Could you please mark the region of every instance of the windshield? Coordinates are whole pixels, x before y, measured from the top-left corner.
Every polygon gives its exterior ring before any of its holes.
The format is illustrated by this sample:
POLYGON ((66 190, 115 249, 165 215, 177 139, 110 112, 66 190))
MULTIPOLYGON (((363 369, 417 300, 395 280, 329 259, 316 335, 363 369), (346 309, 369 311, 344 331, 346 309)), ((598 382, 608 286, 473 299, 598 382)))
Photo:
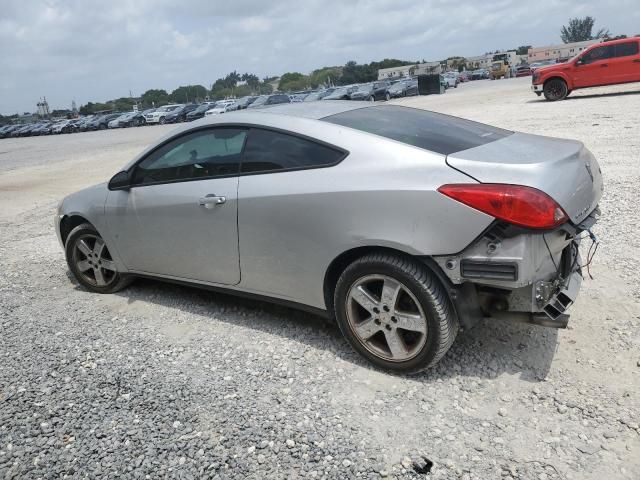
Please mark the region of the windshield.
POLYGON ((464 119, 419 109, 390 105, 386 105, 352 110, 326 117, 321 120, 381 136, 423 149, 446 155, 465 150, 496 141, 512 134, 513 132, 464 119))
POLYGON ((372 84, 364 84, 366 85, 362 85, 357 88, 357 91, 364 92, 366 92, 372 89, 372 84))

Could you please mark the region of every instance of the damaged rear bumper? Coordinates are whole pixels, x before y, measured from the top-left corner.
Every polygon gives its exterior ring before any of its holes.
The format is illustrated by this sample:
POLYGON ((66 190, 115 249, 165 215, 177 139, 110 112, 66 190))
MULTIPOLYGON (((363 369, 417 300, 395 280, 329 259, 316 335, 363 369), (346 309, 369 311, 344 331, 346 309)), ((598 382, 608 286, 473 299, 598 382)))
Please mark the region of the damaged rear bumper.
POLYGON ((459 254, 434 258, 453 286, 452 300, 456 306, 462 324, 468 326, 480 318, 499 318, 564 329, 568 322, 568 309, 576 300, 582 283, 581 262, 579 251, 580 233, 595 223, 597 211, 593 211, 590 221, 577 227, 568 226, 552 232, 528 232, 497 223, 479 239, 459 254))

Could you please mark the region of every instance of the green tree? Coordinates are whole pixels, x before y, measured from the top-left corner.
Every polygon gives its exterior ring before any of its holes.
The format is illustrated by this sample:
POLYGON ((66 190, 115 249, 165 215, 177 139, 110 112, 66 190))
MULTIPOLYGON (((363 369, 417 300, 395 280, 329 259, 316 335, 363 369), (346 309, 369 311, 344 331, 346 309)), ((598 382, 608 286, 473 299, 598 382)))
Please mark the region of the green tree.
POLYGON ((297 72, 287 72, 280 77, 278 88, 281 91, 285 91, 300 90, 306 88, 309 82, 307 77, 301 73, 297 72))
POLYGON ((199 102, 204 100, 208 93, 207 89, 201 85, 189 85, 185 86, 181 86, 172 91, 170 98, 172 102, 178 103, 182 103, 199 102))
POLYGON ((170 103, 170 98, 168 94, 165 90, 161 89, 152 89, 148 90, 141 95, 141 100, 143 105, 149 107, 153 106, 158 107, 170 103))
POLYGON ((524 55, 528 54, 528 50, 533 47, 530 45, 526 45, 522 46, 519 46, 516 50, 516 54, 519 55, 524 55))
POLYGON ((569 43, 589 40, 608 37, 610 33, 608 29, 602 28, 597 31, 595 35, 592 35, 593 28, 595 23, 595 19, 589 15, 583 18, 578 18, 578 17, 569 19, 568 24, 562 27, 560 33, 561 38, 564 43, 569 43))

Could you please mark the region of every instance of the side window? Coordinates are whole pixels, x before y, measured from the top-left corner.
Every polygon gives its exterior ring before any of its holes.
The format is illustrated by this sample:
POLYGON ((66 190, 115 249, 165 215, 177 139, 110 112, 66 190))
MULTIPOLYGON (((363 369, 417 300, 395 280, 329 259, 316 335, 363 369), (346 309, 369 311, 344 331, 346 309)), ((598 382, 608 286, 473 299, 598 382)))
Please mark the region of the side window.
POLYGON ((628 42, 615 45, 615 56, 618 57, 631 56, 639 54, 639 42, 634 41, 632 42, 628 42))
POLYGON ((245 173, 254 172, 269 172, 283 170, 327 166, 337 163, 343 156, 343 152, 334 149, 320 144, 291 135, 260 129, 252 129, 247 140, 243 157, 241 171, 245 173))
POLYGON ((582 59, 585 64, 593 63, 594 62, 611 58, 613 55, 613 47, 609 45, 595 48, 585 54, 582 59))
POLYGON ((133 175, 133 184, 137 185, 221 176, 236 174, 239 172, 240 159, 247 132, 241 129, 219 128, 190 133, 175 140, 165 145, 151 154, 136 166, 133 175))

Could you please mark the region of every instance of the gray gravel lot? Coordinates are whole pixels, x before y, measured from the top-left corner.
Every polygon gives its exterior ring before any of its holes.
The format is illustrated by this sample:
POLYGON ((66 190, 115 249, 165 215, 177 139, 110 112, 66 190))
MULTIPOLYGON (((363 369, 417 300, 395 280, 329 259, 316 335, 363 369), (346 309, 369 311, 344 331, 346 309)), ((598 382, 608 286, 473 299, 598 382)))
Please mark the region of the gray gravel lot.
POLYGON ((528 91, 528 78, 464 84, 446 94, 398 101, 513 129, 582 140, 600 160, 606 185, 602 219, 596 229, 602 243, 569 325, 564 331, 489 321, 461 335, 439 366, 417 377, 400 377, 376 371, 352 353, 336 327, 306 313, 258 302, 150 281, 140 281, 116 295, 89 295, 71 280, 51 223, 56 201, 69 192, 106 179, 147 144, 172 128, 150 127, 52 137, 0 140, 0 478, 281 478, 594 479, 640 478, 640 240, 640 133, 640 86, 630 85, 573 93, 566 102, 544 103, 528 91))

